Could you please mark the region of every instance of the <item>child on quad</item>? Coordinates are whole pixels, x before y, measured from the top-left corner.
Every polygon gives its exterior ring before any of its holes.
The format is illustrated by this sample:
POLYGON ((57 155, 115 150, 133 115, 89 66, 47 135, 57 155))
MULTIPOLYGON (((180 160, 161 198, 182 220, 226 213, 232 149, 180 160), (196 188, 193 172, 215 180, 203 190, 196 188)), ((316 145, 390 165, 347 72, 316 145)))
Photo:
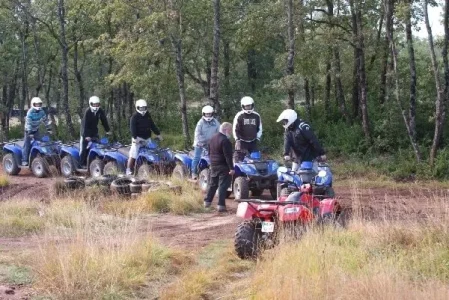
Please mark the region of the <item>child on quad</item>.
POLYGON ((139 148, 143 145, 148 143, 151 137, 152 132, 156 134, 158 139, 162 141, 162 137, 158 128, 155 124, 150 114, 147 110, 147 102, 142 99, 136 101, 135 105, 136 111, 132 116, 130 122, 130 127, 132 139, 132 144, 129 153, 129 158, 127 164, 126 175, 133 175, 133 168, 139 152, 139 148))
POLYGON ((214 111, 213 106, 207 105, 202 108, 202 118, 198 122, 195 129, 194 140, 194 155, 191 166, 192 170, 192 179, 197 181, 198 177, 198 164, 200 160, 203 151, 209 143, 210 140, 213 135, 218 132, 220 125, 219 121, 213 117, 214 111))
POLYGON ((100 119, 107 135, 111 134, 110 133, 110 129, 106 115, 104 111, 100 106, 100 99, 96 96, 92 96, 89 100, 89 108, 87 108, 84 114, 81 125, 80 150, 80 163, 82 168, 86 167, 88 150, 87 149, 88 143, 94 139, 98 139, 98 123, 100 119))
POLYGON ((22 166, 28 166, 28 158, 30 150, 31 143, 31 139, 39 139, 39 127, 41 123, 44 123, 49 134, 52 134, 51 125, 51 120, 47 117, 46 113, 42 109, 42 100, 38 97, 33 97, 31 100, 31 106, 26 115, 25 125, 24 144, 22 151, 22 166))
POLYGON ((294 153, 295 159, 292 165, 292 171, 297 171, 302 161, 313 161, 318 159, 324 163, 326 160, 325 152, 309 124, 299 118, 296 112, 291 109, 286 109, 278 116, 277 122, 282 122, 283 127, 285 128, 284 141, 284 160, 289 161, 291 160, 290 153, 294 153))
POLYGON ((250 152, 249 153, 257 151, 257 141, 261 140, 262 132, 262 124, 260 116, 257 112, 254 111, 254 100, 250 97, 246 96, 241 99, 241 104, 242 110, 236 114, 233 123, 233 132, 235 143, 234 163, 241 162, 244 158, 246 152, 250 152))

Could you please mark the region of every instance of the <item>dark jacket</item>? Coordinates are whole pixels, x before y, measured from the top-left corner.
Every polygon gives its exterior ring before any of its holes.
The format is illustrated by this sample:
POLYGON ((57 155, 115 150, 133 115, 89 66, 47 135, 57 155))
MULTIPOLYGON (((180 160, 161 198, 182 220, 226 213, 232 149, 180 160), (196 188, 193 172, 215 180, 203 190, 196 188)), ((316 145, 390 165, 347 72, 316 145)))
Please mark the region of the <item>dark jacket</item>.
POLYGON ((262 126, 261 119, 259 114, 255 112, 248 114, 243 111, 239 111, 236 115, 233 122, 233 131, 234 139, 249 142, 256 140, 261 138, 262 132, 262 126))
POLYGON ((290 151, 292 150, 299 161, 312 161, 317 157, 325 154, 325 152, 314 133, 309 124, 299 119, 298 119, 285 131, 284 138, 284 155, 290 155, 290 151))
POLYGON ((209 145, 209 152, 210 162, 211 168, 218 167, 228 167, 231 171, 233 168, 233 157, 232 159, 233 152, 232 145, 229 139, 223 133, 217 132, 219 133, 214 134, 210 140, 209 145))
POLYGON ((151 132, 155 133, 156 135, 160 135, 160 131, 153 121, 149 112, 148 111, 142 116, 140 113, 136 112, 132 115, 130 122, 130 127, 132 138, 136 139, 138 137, 145 139, 147 139, 151 137, 151 132))
POLYGON ((81 129, 81 136, 84 137, 97 137, 98 135, 98 123, 100 119, 102 121, 101 122, 106 132, 110 132, 110 129, 105 112, 102 108, 99 108, 97 112, 93 113, 89 107, 85 112, 82 120, 81 129))

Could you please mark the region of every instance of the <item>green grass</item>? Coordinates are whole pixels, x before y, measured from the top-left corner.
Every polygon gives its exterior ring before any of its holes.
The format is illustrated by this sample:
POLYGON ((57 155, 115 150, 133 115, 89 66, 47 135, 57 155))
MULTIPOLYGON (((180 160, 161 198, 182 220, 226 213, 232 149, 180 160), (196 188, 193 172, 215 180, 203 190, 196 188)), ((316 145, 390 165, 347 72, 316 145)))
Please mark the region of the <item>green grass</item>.
POLYGON ((7 176, 3 175, 1 175, 0 178, 0 187, 5 187, 9 185, 10 184, 9 179, 7 176))
POLYGON ((14 265, 10 264, 6 264, 0 263, 0 281, 5 282, 9 284, 16 285, 26 285, 32 283, 32 276, 29 268, 27 267, 14 265))

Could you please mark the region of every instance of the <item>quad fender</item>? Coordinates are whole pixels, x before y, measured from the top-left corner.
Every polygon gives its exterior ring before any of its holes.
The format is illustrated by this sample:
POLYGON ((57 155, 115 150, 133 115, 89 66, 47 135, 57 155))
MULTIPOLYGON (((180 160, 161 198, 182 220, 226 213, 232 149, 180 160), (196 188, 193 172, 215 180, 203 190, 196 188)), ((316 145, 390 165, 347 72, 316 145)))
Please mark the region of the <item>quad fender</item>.
POLYGON ((242 202, 238 204, 238 206, 236 216, 242 218, 246 220, 249 220, 253 218, 253 217, 257 212, 257 210, 251 205, 250 205, 246 202, 242 202))
POLYGON ((320 201, 319 212, 320 212, 320 216, 323 216, 327 214, 332 214, 338 212, 341 208, 339 203, 336 199, 330 198, 328 199, 322 199, 324 200, 320 201))
POLYGON ((280 206, 278 212, 279 216, 279 220, 283 222, 287 222, 298 221, 302 223, 309 223, 313 218, 313 213, 306 207, 302 205, 291 204, 283 206, 280 206))
POLYGON ((291 174, 291 171, 284 167, 279 167, 277 170, 278 181, 284 182, 288 183, 289 182, 296 184, 296 186, 300 187, 302 184, 303 183, 300 176, 297 174, 291 174))
POLYGON ((209 157, 202 157, 200 160, 199 165, 198 165, 201 170, 209 167, 210 163, 209 157))
POLYGON ((104 155, 104 159, 107 161, 115 161, 119 164, 127 165, 126 164, 126 163, 128 159, 129 158, 120 153, 115 151, 110 151, 112 152, 106 152, 104 155))
POLYGON ((254 165, 250 164, 240 163, 235 163, 234 165, 235 177, 257 175, 258 172, 257 171, 254 165))
POLYGON ((192 158, 188 156, 188 154, 181 153, 177 153, 176 155, 175 153, 175 160, 178 161, 189 168, 190 169, 192 161, 192 158))
POLYGON ((149 151, 144 151, 146 152, 141 152, 138 154, 137 161, 146 161, 151 164, 152 163, 156 163, 160 161, 160 159, 159 155, 153 153, 149 151))
POLYGON ((60 156, 61 158, 67 155, 73 156, 71 157, 79 162, 80 157, 79 155, 79 151, 77 148, 68 146, 62 146, 60 150, 60 156))
POLYGON ((21 159, 22 152, 22 148, 15 144, 9 143, 4 145, 3 150, 6 152, 13 153, 15 157, 16 156, 20 156, 21 159))
POLYGON ((96 157, 100 157, 98 158, 102 159, 104 158, 104 151, 101 149, 95 148, 91 148, 88 153, 88 162, 89 162, 93 161, 96 157))

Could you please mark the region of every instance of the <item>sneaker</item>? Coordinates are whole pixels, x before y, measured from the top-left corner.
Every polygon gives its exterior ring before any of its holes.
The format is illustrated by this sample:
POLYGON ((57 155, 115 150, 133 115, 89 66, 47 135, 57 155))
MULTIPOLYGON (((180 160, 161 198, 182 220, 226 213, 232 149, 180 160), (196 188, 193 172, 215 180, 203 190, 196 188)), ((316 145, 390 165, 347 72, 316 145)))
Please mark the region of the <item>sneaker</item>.
POLYGON ((218 205, 217 207, 217 211, 221 213, 223 213, 227 212, 227 210, 226 206, 224 206, 218 205))
POLYGON ((192 174, 192 180, 198 180, 198 175, 196 174, 192 174))
POLYGON ((211 206, 211 202, 206 202, 205 200, 204 205, 205 206, 203 207, 208 208, 211 206))
POLYGON ((131 169, 127 168, 126 171, 126 175, 128 176, 132 175, 132 173, 131 169))
POLYGON ((23 161, 21 165, 24 166, 28 166, 28 162, 24 161, 23 161))

